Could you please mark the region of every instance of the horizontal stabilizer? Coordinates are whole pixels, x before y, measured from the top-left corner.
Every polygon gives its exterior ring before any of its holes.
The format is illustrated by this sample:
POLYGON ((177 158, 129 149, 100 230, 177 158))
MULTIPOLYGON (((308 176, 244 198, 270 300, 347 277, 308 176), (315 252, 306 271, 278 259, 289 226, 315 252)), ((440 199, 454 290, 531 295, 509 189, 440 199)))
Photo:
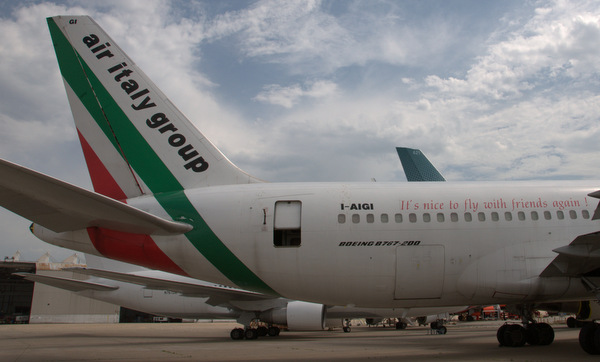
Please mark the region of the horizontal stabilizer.
MULTIPOLYGON (((200 281, 187 282, 150 277, 146 276, 95 269, 87 268, 67 268, 63 270, 72 271, 81 274, 104 278, 122 282, 130 283, 144 286, 146 289, 161 290, 167 290, 181 294, 188 297, 202 297, 209 298, 207 303, 213 305, 221 305, 228 304, 232 301, 245 301, 250 302, 270 299, 274 299, 272 296, 223 286, 219 286, 212 284, 200 281)), ((189 278, 181 277, 187 279, 189 278)))
POLYGON ((163 235, 171 235, 182 234, 191 230, 191 225, 161 218, 128 205, 124 203, 37 172, 10 162, 0 159, 0 206, 5 208, 55 232, 59 232, 79 230, 91 227, 99 227, 131 233, 163 235))
POLYGON ((54 287, 71 291, 76 292, 89 290, 102 291, 109 291, 118 289, 118 287, 80 280, 76 280, 68 278, 57 277, 21 272, 12 274, 23 277, 28 280, 40 283, 54 287))

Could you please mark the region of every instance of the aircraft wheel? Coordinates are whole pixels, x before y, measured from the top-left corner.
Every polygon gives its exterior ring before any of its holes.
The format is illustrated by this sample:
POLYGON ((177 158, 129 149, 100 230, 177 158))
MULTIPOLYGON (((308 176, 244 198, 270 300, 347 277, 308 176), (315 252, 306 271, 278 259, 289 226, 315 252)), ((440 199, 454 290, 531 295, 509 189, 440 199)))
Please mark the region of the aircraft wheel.
POLYGON ((278 336, 280 333, 280 328, 273 326, 268 328, 268 335, 272 337, 278 336))
POLYGON ((553 328, 549 324, 545 323, 539 323, 538 322, 537 327, 539 334, 540 339, 539 340, 539 345, 549 345, 554 341, 555 335, 553 328))
POLYGON ((344 332, 347 333, 351 332, 351 328, 348 326, 344 326, 343 329, 344 332))
POLYGON ((446 334, 447 332, 447 328, 445 326, 441 326, 441 327, 437 329, 438 334, 446 334))
POLYGON ((258 332, 256 329, 252 328, 249 328, 245 330, 244 335, 245 339, 249 340, 253 340, 258 338, 258 332))
POLYGON ((260 326, 257 328, 258 336, 261 337, 266 336, 268 333, 268 328, 264 326, 260 326))
POLYGON ((397 330, 402 330, 407 328, 407 324, 404 322, 401 321, 397 322, 395 326, 397 330))
POLYGON ((244 338, 244 330, 240 328, 234 328, 230 333, 230 335, 231 339, 236 340, 240 340, 244 338))
POLYGON ((586 323, 582 328, 579 335, 579 342, 582 349, 589 354, 595 355, 600 354, 600 328, 597 324, 593 323, 586 323))
POLYGON ((436 320, 435 322, 431 322, 430 324, 430 328, 433 329, 438 329, 438 323, 436 320))
POLYGON ((530 345, 537 345, 541 344, 540 328, 539 327, 536 323, 530 323, 525 327, 526 335, 526 343, 530 345))
POLYGON ((505 343, 504 334, 508 326, 508 324, 504 324, 498 329, 497 334, 497 339, 499 343, 500 346, 505 346, 505 343))
POLYGON ((508 325, 504 332, 504 345, 511 347, 519 347, 523 346, 526 342, 527 338, 527 334, 525 328, 520 325, 516 324, 511 324, 513 325, 508 325))

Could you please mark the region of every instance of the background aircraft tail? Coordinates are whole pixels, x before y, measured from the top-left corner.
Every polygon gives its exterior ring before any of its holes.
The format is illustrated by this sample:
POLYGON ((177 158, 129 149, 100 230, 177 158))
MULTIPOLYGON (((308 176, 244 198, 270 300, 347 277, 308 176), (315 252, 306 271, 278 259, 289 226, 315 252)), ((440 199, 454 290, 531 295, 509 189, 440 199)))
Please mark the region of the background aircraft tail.
POLYGON ((399 156, 408 181, 413 182, 445 181, 444 177, 439 172, 430 162, 424 154, 420 151, 421 150, 403 147, 395 147, 399 156))
POLYGON ((260 182, 235 166, 208 140, 189 121, 167 98, 158 88, 97 24, 88 16, 55 16, 47 20, 67 94, 85 157, 95 190, 105 195, 119 199, 206 186, 260 182))

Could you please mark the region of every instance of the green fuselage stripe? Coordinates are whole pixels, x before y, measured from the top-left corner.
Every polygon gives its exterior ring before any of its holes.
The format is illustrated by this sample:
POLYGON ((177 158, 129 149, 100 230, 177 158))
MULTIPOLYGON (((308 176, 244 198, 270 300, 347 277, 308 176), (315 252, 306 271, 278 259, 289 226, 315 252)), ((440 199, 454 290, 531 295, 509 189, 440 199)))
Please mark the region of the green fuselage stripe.
POLYGON ((120 154, 124 155, 138 175, 150 189, 159 203, 174 220, 185 220, 193 225, 194 229, 185 235, 198 251, 229 279, 240 287, 270 294, 277 294, 228 249, 209 227, 184 193, 183 187, 140 133, 99 80, 71 45, 52 18, 48 18, 48 22, 62 76, 84 105, 90 114, 120 154), (118 139, 127 140, 119 144, 118 139))

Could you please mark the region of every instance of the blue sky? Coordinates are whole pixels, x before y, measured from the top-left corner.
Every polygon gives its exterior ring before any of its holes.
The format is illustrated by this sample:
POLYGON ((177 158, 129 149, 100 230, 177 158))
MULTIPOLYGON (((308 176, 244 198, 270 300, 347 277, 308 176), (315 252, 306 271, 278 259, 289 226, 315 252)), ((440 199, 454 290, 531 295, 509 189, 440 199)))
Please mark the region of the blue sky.
MULTIPOLYGON (((408 146, 422 149, 448 180, 598 179, 600 121, 600 4, 596 1, 146 1, 0 1, 0 128, 0 157, 91 189, 44 18, 55 15, 90 14, 209 139, 243 170, 268 181, 405 181, 394 146, 408 146)), ((24 259, 33 260, 49 250, 58 261, 70 253, 46 244, 28 234, 29 222, 0 209, 0 256, 9 256, 20 249, 24 259)))

